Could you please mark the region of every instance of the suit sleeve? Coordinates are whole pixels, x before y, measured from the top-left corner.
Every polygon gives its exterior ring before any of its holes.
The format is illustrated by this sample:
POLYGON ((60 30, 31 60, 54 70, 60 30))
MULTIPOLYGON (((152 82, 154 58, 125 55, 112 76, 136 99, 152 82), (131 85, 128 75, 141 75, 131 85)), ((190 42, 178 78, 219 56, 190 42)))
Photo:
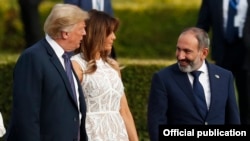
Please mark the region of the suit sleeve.
POLYGON ((229 97, 227 103, 226 110, 226 114, 225 118, 226 118, 225 122, 227 122, 224 124, 240 124, 240 120, 238 106, 236 100, 234 84, 233 76, 231 72, 229 76, 229 82, 228 80, 229 86, 229 91, 228 89, 229 93, 229 97))
POLYGON ((158 141, 159 135, 159 125, 166 124, 167 124, 167 115, 166 117, 168 106, 167 108, 168 103, 167 94, 163 81, 162 81, 160 76, 156 73, 155 72, 152 79, 150 92, 148 104, 148 128, 150 139, 152 141, 158 141))

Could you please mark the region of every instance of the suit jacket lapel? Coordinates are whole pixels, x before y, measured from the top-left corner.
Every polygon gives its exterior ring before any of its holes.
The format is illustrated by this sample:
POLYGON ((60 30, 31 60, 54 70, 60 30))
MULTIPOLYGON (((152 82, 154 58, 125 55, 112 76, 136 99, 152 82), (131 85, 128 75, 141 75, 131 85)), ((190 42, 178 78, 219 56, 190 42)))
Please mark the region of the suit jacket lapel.
POLYGON ((76 102, 75 102, 73 94, 70 83, 67 76, 65 71, 62 65, 57 56, 52 48, 44 38, 43 46, 46 48, 47 52, 51 57, 50 59, 52 63, 58 71, 62 78, 65 84, 66 88, 67 89, 72 100, 74 101, 75 105, 76 106, 78 107, 76 102))
POLYGON ((174 81, 175 79, 177 86, 178 84, 178 87, 182 89, 183 93, 187 95, 187 96, 193 104, 195 108, 199 114, 204 120, 207 117, 203 117, 198 106, 197 105, 194 95, 191 83, 190 83, 187 73, 181 72, 179 68, 178 69, 178 65, 176 65, 174 72, 176 72, 176 75, 172 75, 175 77, 174 81))
POLYGON ((182 90, 186 95, 187 93, 187 97, 191 99, 193 102, 194 98, 192 93, 192 87, 187 75, 187 73, 182 72, 178 69, 180 68, 176 68, 176 70, 174 70, 176 74, 177 75, 172 75, 175 77, 174 80, 180 89, 182 89, 182 90))
POLYGON ((200 115, 202 117, 201 113, 200 112, 196 102, 195 99, 191 83, 190 83, 187 73, 181 72, 179 68, 178 69, 178 65, 175 66, 177 67, 175 67, 173 72, 177 74, 173 75, 175 77, 174 79, 176 83, 178 86, 178 88, 182 89, 183 93, 186 94, 186 95, 190 100, 193 104, 194 107, 200 115))
MULTIPOLYGON (((216 69, 215 71, 213 67, 212 68, 210 64, 207 64, 208 68, 209 76, 210 88, 211 96, 210 105, 209 109, 217 108, 215 107, 214 106, 216 102, 216 98, 218 98, 217 93, 217 92, 221 91, 219 89, 221 88, 217 86, 220 86, 221 82, 220 79, 220 75, 216 73, 216 69)), ((207 112, 209 113, 210 110, 207 112)))

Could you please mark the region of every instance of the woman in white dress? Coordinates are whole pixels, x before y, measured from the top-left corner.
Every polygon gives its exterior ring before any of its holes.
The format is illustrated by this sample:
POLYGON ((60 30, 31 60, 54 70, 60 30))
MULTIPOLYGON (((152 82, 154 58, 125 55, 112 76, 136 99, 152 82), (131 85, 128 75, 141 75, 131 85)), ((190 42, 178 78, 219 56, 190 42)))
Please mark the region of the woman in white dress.
POLYGON ((89 11, 90 17, 86 22, 86 34, 78 51, 77 54, 72 57, 72 64, 77 75, 80 80, 87 106, 86 121, 86 129, 89 141, 139 141, 134 121, 130 110, 127 101, 124 91, 124 87, 121 79, 120 68, 117 62, 109 56, 110 54, 113 43, 116 38, 115 33, 119 25, 119 21, 115 18, 103 12, 95 10, 89 11))

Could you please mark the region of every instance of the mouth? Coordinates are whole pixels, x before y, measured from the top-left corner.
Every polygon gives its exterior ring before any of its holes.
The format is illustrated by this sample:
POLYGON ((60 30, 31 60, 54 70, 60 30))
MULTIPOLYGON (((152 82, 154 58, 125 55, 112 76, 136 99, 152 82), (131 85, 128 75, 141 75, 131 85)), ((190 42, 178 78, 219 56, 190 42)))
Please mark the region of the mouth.
POLYGON ((177 61, 179 62, 180 66, 184 67, 188 65, 190 63, 186 62, 188 61, 182 60, 177 61))

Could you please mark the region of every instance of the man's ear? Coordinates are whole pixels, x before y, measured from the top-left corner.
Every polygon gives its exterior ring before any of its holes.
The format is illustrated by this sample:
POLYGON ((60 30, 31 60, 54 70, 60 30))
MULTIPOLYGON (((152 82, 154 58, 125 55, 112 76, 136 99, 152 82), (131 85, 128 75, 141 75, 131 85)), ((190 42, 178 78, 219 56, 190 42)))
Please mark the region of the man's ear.
POLYGON ((203 48, 202 53, 202 55, 204 59, 208 56, 209 50, 208 48, 203 48))
POLYGON ((66 32, 62 31, 61 34, 61 35, 63 39, 67 39, 69 35, 68 36, 68 32, 66 32))

